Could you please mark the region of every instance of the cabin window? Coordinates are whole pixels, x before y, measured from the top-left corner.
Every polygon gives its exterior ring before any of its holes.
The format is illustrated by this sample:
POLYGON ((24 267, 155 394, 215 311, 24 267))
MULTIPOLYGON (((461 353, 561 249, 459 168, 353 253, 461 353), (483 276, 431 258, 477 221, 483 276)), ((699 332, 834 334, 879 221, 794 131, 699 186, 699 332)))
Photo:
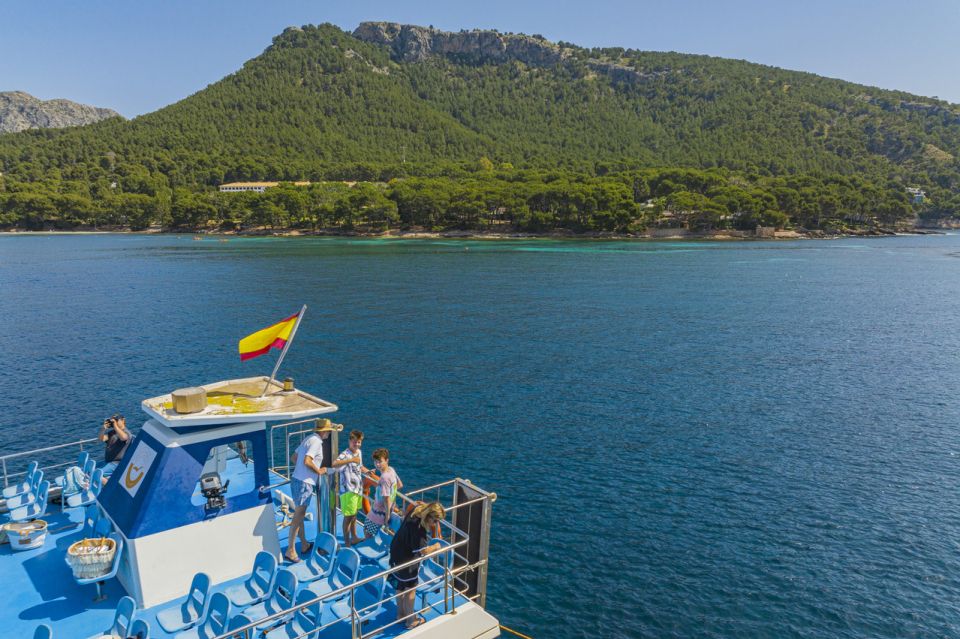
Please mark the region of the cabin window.
POLYGON ((204 464, 191 498, 191 503, 195 506, 204 506, 209 510, 220 510, 233 498, 254 491, 256 487, 254 472, 254 462, 253 445, 250 440, 238 440, 238 441, 213 447, 210 451, 204 464))

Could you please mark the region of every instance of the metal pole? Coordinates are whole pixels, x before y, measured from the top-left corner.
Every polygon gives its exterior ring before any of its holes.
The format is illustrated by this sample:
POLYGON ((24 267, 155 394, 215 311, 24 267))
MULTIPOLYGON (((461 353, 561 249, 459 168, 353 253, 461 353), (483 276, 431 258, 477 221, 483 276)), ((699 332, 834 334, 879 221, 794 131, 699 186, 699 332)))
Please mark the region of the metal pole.
POLYGON ((450 573, 449 569, 446 555, 444 555, 444 563, 445 567, 444 572, 444 612, 445 614, 449 612, 449 604, 450 602, 449 597, 450 573))
MULTIPOLYGON (((338 472, 331 475, 332 465, 328 467, 328 472, 323 476, 329 479, 325 484, 325 489, 327 493, 328 509, 326 514, 328 527, 327 531, 336 536, 336 495, 338 484, 338 472)), ((338 439, 338 430, 333 430, 330 434, 331 465, 338 453, 339 446, 338 439)))
POLYGON ((4 487, 8 487, 8 481, 6 464, 6 460, 4 457, 2 460, 2 465, 4 480, 4 487))
POLYGON ((287 351, 292 343, 300 323, 308 306, 304 304, 298 316, 297 320, 285 345, 270 376, 270 378, 265 385, 265 387, 260 396, 263 397, 269 388, 271 382, 273 381, 287 351))
POLYGON ((355 588, 352 588, 350 592, 351 635, 352 639, 358 639, 358 615, 355 608, 355 588))

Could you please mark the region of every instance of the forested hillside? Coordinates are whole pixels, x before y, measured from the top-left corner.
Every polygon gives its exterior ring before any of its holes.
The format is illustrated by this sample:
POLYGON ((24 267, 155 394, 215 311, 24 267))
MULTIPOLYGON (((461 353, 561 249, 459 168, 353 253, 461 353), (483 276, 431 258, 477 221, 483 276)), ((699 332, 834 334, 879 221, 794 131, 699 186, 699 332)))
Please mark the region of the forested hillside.
POLYGON ((478 32, 447 33, 400 25, 364 24, 353 35, 331 25, 287 29, 261 54, 235 73, 169 107, 129 121, 115 119, 75 129, 31 131, 0 136, 0 225, 38 228, 104 224, 234 228, 253 225, 363 228, 412 227, 636 232, 653 225, 680 224, 700 228, 795 225, 816 228, 911 224, 916 217, 949 218, 960 214, 960 109, 944 102, 735 60, 619 49, 585 49, 532 36, 478 32), (272 189, 261 195, 214 192, 219 183, 237 180, 308 181, 328 183, 272 189), (924 190, 922 202, 906 193, 907 186, 924 190), (332 181, 361 181, 353 189, 332 181))

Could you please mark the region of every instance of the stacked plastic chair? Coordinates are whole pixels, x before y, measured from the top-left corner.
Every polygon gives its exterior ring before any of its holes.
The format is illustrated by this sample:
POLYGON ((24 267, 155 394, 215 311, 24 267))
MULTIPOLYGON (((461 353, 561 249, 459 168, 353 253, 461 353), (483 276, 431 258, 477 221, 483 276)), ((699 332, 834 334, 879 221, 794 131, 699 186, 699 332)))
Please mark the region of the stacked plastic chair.
POLYGON ((334 566, 339 547, 337 540, 331 533, 319 532, 310 553, 304 560, 287 567, 298 579, 299 583, 304 584, 311 583, 323 578, 328 577, 334 566))
POLYGON ((6 509, 11 510, 35 503, 40 484, 43 482, 44 471, 38 469, 34 469, 23 483, 8 488, 13 489, 16 493, 6 498, 6 509))
MULTIPOLYGON (((321 601, 314 601, 313 603, 297 610, 289 622, 270 631, 266 635, 267 639, 316 639, 319 633, 319 627, 321 623, 321 601)), ((295 605, 305 604, 316 598, 308 589, 304 589, 297 598, 295 605)))
POLYGON ((149 639, 150 633, 149 623, 143 619, 137 618, 132 623, 128 631, 128 637, 132 637, 134 639, 149 639))
POLYGON ((379 529, 374 537, 360 544, 352 547, 358 552, 363 563, 379 565, 385 571, 389 566, 390 537, 379 529))
MULTIPOLYGON (((294 597, 298 587, 297 577, 287 569, 283 568, 278 570, 273 586, 268 597, 262 602, 249 607, 243 611, 243 615, 252 621, 258 621, 270 616, 278 614, 293 607, 294 597)), ((265 627, 272 624, 266 623, 261 626, 265 627)))
POLYGON ((444 540, 435 538, 430 541, 428 545, 438 543, 444 548, 448 548, 447 551, 424 560, 420 563, 419 578, 419 584, 416 589, 417 594, 421 599, 421 609, 427 608, 427 598, 429 594, 440 592, 444 587, 443 579, 445 574, 444 565, 449 569, 453 569, 453 551, 449 548, 450 544, 444 540))
POLYGON ((174 639, 213 639, 226 631, 230 618, 230 601, 225 594, 219 592, 211 595, 208 609, 202 622, 187 630, 177 634, 174 639))
POLYGON ((231 604, 239 609, 262 602, 270 594, 277 572, 277 560, 275 556, 265 551, 259 551, 255 557, 252 571, 244 582, 230 587, 225 590, 225 594, 229 599, 231 604))
POLYGON ((10 520, 14 522, 26 522, 41 518, 46 514, 48 503, 49 482, 45 480, 40 483, 37 491, 34 496, 34 500, 26 505, 12 509, 10 512, 10 520))
MULTIPOLYGON (((74 465, 80 468, 89 477, 92 472, 93 466, 88 471, 85 466, 91 461, 88 451, 80 451, 74 465)), ((66 481, 66 473, 54 479, 57 487, 63 488, 66 481)))
POLYGON ((103 470, 98 468, 92 472, 90 482, 87 489, 76 494, 71 495, 66 498, 66 507, 70 508, 85 507, 96 502, 102 488, 103 470))
MULTIPOLYGON (((353 601, 354 608, 352 611, 349 599, 341 599, 332 603, 331 610, 334 616, 346 622, 351 622, 355 610, 358 622, 362 624, 368 622, 384 610, 384 593, 386 585, 386 575, 381 576, 359 586, 355 587, 353 601)), ((361 569, 358 580, 359 582, 382 573, 378 566, 366 566, 361 569)))
MULTIPOLYGON (((130 636, 134 628, 136 608, 135 600, 128 596, 121 598, 116 609, 112 625, 106 630, 90 639, 99 639, 104 636, 120 638, 125 639, 130 636)), ((149 632, 148 627, 146 632, 149 632)))
POLYGON ((5 499, 9 499, 27 492, 31 491, 33 477, 35 473, 40 472, 38 468, 38 462, 32 460, 28 465, 23 481, 17 484, 3 488, 1 495, 5 499))
MULTIPOLYGON (((336 555, 335 566, 327 578, 309 585, 307 589, 317 597, 326 595, 355 583, 359 574, 360 560, 358 553, 351 548, 341 548, 336 555)), ((331 601, 348 596, 348 591, 334 597, 331 601)))
POLYGON ((210 590, 211 584, 209 576, 201 572, 194 576, 186 597, 181 604, 159 611, 156 615, 157 622, 164 631, 171 634, 191 628, 205 618, 210 602, 210 590))

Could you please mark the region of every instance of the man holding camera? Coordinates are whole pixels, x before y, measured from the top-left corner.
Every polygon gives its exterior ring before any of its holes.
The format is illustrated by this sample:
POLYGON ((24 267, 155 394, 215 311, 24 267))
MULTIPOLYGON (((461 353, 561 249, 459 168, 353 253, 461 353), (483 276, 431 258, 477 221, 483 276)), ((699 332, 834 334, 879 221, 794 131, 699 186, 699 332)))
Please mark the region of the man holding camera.
POLYGON ((114 415, 103 422, 99 435, 99 440, 105 444, 104 464, 101 468, 103 472, 103 483, 106 484, 108 479, 117 468, 129 444, 131 437, 125 425, 125 418, 121 415, 114 415))

